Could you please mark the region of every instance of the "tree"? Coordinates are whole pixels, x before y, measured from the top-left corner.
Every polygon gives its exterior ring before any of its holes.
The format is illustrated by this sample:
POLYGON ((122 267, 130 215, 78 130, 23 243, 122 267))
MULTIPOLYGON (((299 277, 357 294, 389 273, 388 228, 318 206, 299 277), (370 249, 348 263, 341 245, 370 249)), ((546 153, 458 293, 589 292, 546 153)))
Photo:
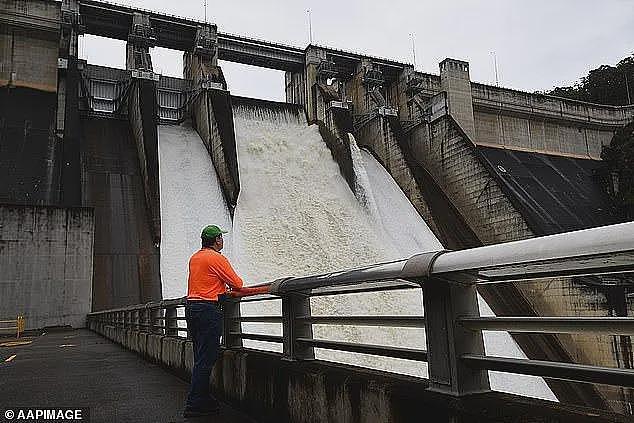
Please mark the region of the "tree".
POLYGON ((617 106, 631 104, 634 99, 634 54, 625 58, 615 65, 617 66, 605 65, 590 71, 586 77, 581 78, 579 82, 572 86, 566 87, 556 87, 545 94, 602 104, 617 105, 617 106))
POLYGON ((626 221, 634 220, 634 121, 616 132, 609 146, 604 146, 601 155, 607 166, 609 174, 609 182, 608 192, 613 201, 614 211, 619 220, 626 221))
MULTIPOLYGON (((616 66, 604 65, 590 71, 588 75, 572 86, 564 87, 556 87, 545 94, 589 102, 619 106, 632 104, 634 99, 634 54, 620 61, 616 66)), ((612 200, 615 217, 622 221, 634 220, 634 121, 616 132, 609 146, 604 146, 601 155, 606 165, 606 189, 612 200)))

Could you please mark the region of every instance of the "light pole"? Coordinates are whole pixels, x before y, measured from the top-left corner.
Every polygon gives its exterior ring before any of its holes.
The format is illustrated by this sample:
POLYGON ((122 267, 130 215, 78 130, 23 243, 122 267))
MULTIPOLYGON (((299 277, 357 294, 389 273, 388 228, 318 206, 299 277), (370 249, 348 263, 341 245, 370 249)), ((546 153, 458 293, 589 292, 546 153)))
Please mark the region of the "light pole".
POLYGON ((624 70, 624 76, 626 85, 627 99, 628 105, 632 104, 631 98, 630 95, 629 85, 627 71, 624 70))
POLYGON ((416 55, 415 42, 415 38, 413 33, 408 34, 410 35, 412 44, 412 48, 413 64, 414 70, 416 70, 416 55))
POLYGON ((496 86, 499 87, 499 81, 498 68, 497 57, 495 51, 491 51, 490 53, 492 54, 494 61, 495 80, 496 86))
POLYGON ((312 31, 312 24, 311 13, 310 9, 307 10, 309 29, 309 44, 312 44, 313 40, 312 31))

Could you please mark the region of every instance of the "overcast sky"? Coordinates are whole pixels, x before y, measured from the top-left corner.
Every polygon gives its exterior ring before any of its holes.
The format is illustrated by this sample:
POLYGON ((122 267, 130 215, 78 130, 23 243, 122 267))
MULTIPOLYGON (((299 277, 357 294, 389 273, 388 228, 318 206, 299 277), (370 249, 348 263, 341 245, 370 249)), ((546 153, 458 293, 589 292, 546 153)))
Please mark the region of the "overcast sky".
MULTIPOLYGON (((619 60, 634 53, 634 0, 391 0, 387 1, 339 0, 281 0, 277 1, 249 0, 216 1, 208 0, 207 14, 209 22, 217 24, 219 31, 240 34, 305 47, 309 40, 308 9, 311 17, 314 43, 413 63, 412 40, 410 34, 414 34, 417 70, 438 74, 438 62, 448 57, 470 61, 471 80, 486 83, 495 83, 493 51, 497 57, 500 85, 527 91, 543 90, 573 83, 590 70, 602 64, 614 64, 619 60)), ((284 100, 283 72, 221 62, 232 94, 277 100, 284 100)), ((91 63, 125 68, 125 50, 123 42, 84 35, 80 45, 80 55, 91 63)), ((203 0, 119 0, 118 3, 204 20, 203 0)), ((155 47, 152 51, 155 72, 182 77, 182 53, 155 47)))

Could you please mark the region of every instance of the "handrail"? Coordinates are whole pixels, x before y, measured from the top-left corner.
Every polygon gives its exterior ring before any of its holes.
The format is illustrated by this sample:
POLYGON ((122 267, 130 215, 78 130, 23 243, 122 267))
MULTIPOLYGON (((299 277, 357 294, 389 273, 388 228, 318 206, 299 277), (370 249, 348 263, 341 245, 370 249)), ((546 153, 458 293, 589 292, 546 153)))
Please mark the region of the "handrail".
POLYGON ((544 276, 549 270, 553 273, 580 274, 587 272, 595 274, 600 273, 634 271, 634 263, 632 254, 634 254, 634 222, 624 223, 505 243, 452 252, 442 256, 434 263, 432 273, 438 275, 456 272, 477 272, 478 277, 484 281, 495 278, 502 279, 526 280, 544 276), (615 260, 606 261, 607 258, 613 258, 617 255, 624 256, 623 261, 615 260))
POLYGON ((579 333, 588 332, 615 335, 634 335, 634 319, 626 317, 474 317, 470 318, 458 318, 461 325, 470 330, 486 330, 531 333, 579 333))
MULTIPOLYGON (((487 283, 514 280, 527 280, 552 276, 567 276, 574 275, 634 272, 634 222, 629 222, 607 226, 456 251, 436 252, 429 275, 453 281, 475 283, 487 283)), ((378 281, 394 281, 424 277, 424 271, 411 273, 411 269, 415 269, 427 258, 428 252, 406 259, 343 271, 304 277, 286 278, 271 283, 271 293, 278 294, 320 288, 378 281)))
MULTIPOLYGON (((224 347, 230 349, 241 349, 243 340, 282 344, 282 356, 290 360, 312 360, 315 348, 373 355, 389 358, 428 361, 429 388, 459 396, 489 390, 488 371, 493 370, 567 380, 634 387, 634 370, 538 360, 493 357, 485 355, 482 330, 530 333, 591 333, 626 336, 634 334, 634 317, 479 317, 475 285, 505 281, 527 280, 546 275, 554 277, 634 271, 634 222, 620 224, 459 251, 443 251, 424 253, 405 259, 348 270, 304 277, 286 278, 252 287, 238 295, 259 294, 240 298, 226 298, 223 302, 224 316, 224 347), (422 288, 425 315, 406 316, 324 315, 310 315, 310 297, 392 289, 408 290, 422 288), (346 325, 403 328, 425 328, 427 350, 393 346, 314 338, 312 332, 313 325, 346 325), (242 302, 280 301, 282 305, 282 315, 240 316, 242 302), (282 325, 282 335, 244 332, 241 325, 252 323, 282 325)), ((185 319, 176 312, 186 304, 185 297, 96 312, 88 314, 89 325, 99 331, 106 326, 157 333, 166 336, 182 337, 187 328, 179 324, 185 319)))
POLYGON ((470 366, 490 370, 553 378, 579 382, 587 382, 620 386, 625 387, 634 388, 634 373, 631 369, 613 368, 549 361, 495 357, 471 355, 465 355, 461 358, 470 366))

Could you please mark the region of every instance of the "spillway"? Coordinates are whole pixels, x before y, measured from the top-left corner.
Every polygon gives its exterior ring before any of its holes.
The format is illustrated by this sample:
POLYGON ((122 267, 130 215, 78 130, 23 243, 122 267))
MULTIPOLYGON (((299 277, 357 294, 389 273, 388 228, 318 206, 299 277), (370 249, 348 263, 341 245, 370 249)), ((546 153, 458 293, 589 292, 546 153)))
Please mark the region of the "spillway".
MULTIPOLYGON (((350 141, 357 183, 356 194, 350 189, 315 125, 309 126, 301 106, 233 97, 233 110, 241 187, 232 226, 212 164, 201 140, 193 129, 182 126, 161 126, 160 131, 162 233, 161 266, 164 298, 183 296, 186 287, 187 259, 199 246, 199 231, 205 224, 216 223, 232 229, 226 238, 226 252, 248 285, 278 278, 322 273, 407 257, 419 252, 439 250, 443 247, 386 170, 368 151, 360 150, 351 136, 350 141)), ((420 315, 423 310, 420 290, 343 295, 311 299, 312 315, 420 315)), ((424 330, 412 328, 379 328, 313 325, 315 338, 418 348, 426 348, 424 330)), ((423 377, 427 376, 427 364, 358 354, 316 349, 316 358, 365 366, 423 377)), ((554 396, 541 378, 490 372, 492 389, 554 400, 554 396)), ((484 333, 487 353, 502 356, 525 357, 508 333, 484 333)), ((279 299, 268 303, 242 304, 243 315, 279 314, 281 307, 279 299)), ((243 324, 243 331, 281 335, 281 324, 243 324)), ((246 340, 244 345, 279 351, 282 346, 246 340)), ((492 314, 485 302, 479 297, 481 314, 492 314)))
MULTIPOLYGON (((241 274, 251 283, 272 280, 281 277, 322 273, 399 258, 403 256, 356 198, 348 186, 316 126, 308 126, 301 106, 278 103, 268 103, 247 99, 234 99, 234 117, 241 187, 234 218, 234 236, 237 266, 241 274)), ((395 309, 411 315, 421 311, 421 295, 399 292, 311 299, 312 314, 387 314, 395 309)), ((365 328, 315 325, 314 333, 317 338, 374 343, 386 342, 393 345, 424 345, 424 337, 420 330, 413 329, 399 332, 365 328)), ((424 376, 424 368, 418 363, 388 363, 375 357, 363 356, 363 364, 424 376)), ((358 364, 359 354, 316 350, 316 357, 358 364)), ((279 305, 259 306, 253 303, 246 312, 255 314, 279 312, 279 305)), ((247 330, 265 331, 265 325, 245 325, 247 330)), ((279 333, 279 326, 269 325, 268 332, 279 333)))
MULTIPOLYGON (((159 162, 161 209, 161 273, 163 298, 178 298, 187 294, 188 258, 200 248, 200 230, 208 224, 216 224, 223 228, 231 228, 231 220, 226 203, 222 194, 218 178, 207 150, 198 134, 190 125, 160 125, 158 130, 159 140, 159 162)), ((228 236, 223 253, 230 256, 231 248, 231 240, 228 236)))
MULTIPOLYGON (((381 224, 388 230, 395 244, 400 246, 402 254, 411 255, 424 251, 428 251, 431 245, 437 250, 444 248, 417 212, 391 176, 369 151, 362 150, 357 154, 353 153, 352 159, 361 163, 354 166, 365 172, 367 179, 361 178, 363 189, 367 196, 373 198, 377 208, 376 213, 381 220, 381 224)), ((500 372, 489 372, 489 377, 492 389, 499 391, 556 401, 556 398, 544 380, 538 377, 514 375, 500 372)), ((500 357, 527 358, 508 332, 500 332, 484 331, 484 346, 487 354, 500 357)), ((478 303, 481 316, 491 316, 495 315, 484 299, 478 294, 478 303)), ((352 152, 358 151, 356 144, 351 138, 352 152)))
MULTIPOLYGON (((353 160, 360 162, 355 165, 355 170, 360 169, 368 178, 357 178, 361 181, 365 195, 371 197, 377 208, 375 212, 384 227, 389 230, 395 244, 400 246, 402 253, 410 256, 419 252, 428 251, 430 246, 434 246, 436 250, 444 248, 434 235, 398 186, 391 176, 369 151, 363 150, 356 154, 354 152, 359 151, 353 138, 351 141, 353 160)), ((490 383, 493 390, 556 401, 556 398, 542 378, 530 376, 518 375, 489 371, 490 383)), ((483 331, 486 354, 494 356, 526 359, 526 356, 508 332, 490 331, 483 331)), ((479 311, 481 316, 494 316, 492 310, 480 295, 478 295, 479 311)))
POLYGON ((326 272, 401 257, 391 242, 386 243, 369 215, 359 203, 347 185, 321 136, 316 125, 308 126, 303 110, 298 106, 279 103, 266 103, 243 99, 234 100, 234 117, 241 187, 234 218, 237 258, 242 272, 250 282, 262 282, 285 276, 296 276, 326 272))

